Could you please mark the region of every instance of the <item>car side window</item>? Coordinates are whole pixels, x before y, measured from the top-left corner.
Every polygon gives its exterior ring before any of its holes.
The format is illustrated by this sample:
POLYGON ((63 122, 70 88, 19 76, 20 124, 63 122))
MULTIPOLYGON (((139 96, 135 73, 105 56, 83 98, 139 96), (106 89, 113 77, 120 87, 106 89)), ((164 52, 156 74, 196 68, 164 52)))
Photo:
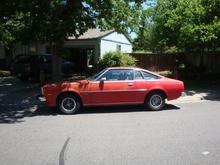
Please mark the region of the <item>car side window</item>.
POLYGON ((135 78, 136 80, 140 80, 144 79, 144 78, 141 73, 140 71, 135 71, 135 78))
POLYGON ((111 69, 109 70, 100 77, 99 80, 103 79, 104 77, 105 81, 120 81, 129 80, 133 80, 133 70, 129 69, 111 69))
POLYGON ((153 80, 161 78, 153 74, 143 71, 142 72, 142 76, 143 74, 144 79, 149 80, 153 80))

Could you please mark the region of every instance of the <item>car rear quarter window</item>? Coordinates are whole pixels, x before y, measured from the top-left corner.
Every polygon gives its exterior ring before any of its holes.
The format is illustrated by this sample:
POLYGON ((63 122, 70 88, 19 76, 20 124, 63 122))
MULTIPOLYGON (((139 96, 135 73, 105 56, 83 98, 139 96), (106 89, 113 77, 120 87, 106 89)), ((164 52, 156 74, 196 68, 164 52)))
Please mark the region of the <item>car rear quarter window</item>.
POLYGON ((160 77, 151 73, 143 71, 142 70, 142 74, 145 80, 151 80, 160 79, 160 77))

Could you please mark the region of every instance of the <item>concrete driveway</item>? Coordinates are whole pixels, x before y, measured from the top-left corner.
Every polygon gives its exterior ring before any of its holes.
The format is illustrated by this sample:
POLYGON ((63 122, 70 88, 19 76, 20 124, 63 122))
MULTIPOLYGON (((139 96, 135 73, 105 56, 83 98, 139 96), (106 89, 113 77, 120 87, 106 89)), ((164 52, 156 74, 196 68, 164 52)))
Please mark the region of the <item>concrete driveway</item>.
POLYGON ((176 100, 169 101, 168 103, 172 104, 181 103, 191 103, 196 102, 213 101, 219 101, 220 99, 220 87, 218 83, 219 82, 213 82, 211 81, 209 85, 208 82, 202 83, 202 85, 198 82, 197 86, 196 84, 191 85, 186 85, 185 93, 183 96, 176 100))

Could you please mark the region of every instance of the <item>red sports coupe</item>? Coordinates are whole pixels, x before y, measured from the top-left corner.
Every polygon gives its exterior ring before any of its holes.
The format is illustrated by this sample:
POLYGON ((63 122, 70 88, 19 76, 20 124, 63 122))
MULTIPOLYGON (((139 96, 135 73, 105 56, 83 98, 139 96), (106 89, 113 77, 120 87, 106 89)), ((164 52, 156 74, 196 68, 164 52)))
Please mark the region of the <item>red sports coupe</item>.
POLYGON ((53 83, 45 85, 41 88, 42 94, 41 99, 45 99, 47 105, 53 107, 57 106, 62 113, 67 114, 73 114, 78 112, 82 106, 95 106, 118 105, 122 105, 143 104, 147 106, 150 110, 160 110, 164 107, 166 98, 168 100, 176 99, 181 96, 184 89, 184 83, 181 81, 168 78, 162 76, 143 69, 138 68, 124 67, 112 67, 103 70, 97 74, 84 80, 75 81, 71 82, 53 83))

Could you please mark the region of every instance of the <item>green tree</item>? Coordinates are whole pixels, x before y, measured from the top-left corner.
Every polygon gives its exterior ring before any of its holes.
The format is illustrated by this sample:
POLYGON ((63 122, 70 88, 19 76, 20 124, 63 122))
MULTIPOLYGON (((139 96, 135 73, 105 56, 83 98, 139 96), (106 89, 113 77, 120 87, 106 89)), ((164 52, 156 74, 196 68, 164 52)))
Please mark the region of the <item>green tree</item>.
POLYGON ((8 0, 3 0, 2 4, 0 6, 0 45, 4 47, 6 55, 7 63, 9 62, 10 63, 12 52, 14 47, 17 42, 21 42, 23 34, 25 27, 25 18, 27 17, 24 13, 17 10, 18 6, 18 1, 8 0))
POLYGON ((220 0, 158 0, 156 5, 153 8, 151 13, 148 18, 152 19, 151 25, 147 29, 143 30, 149 35, 145 35, 144 38, 147 42, 149 40, 151 44, 145 45, 149 47, 153 51, 165 52, 171 49, 179 51, 200 51, 201 53, 205 50, 214 50, 219 46, 219 42, 220 14, 220 0))
POLYGON ((133 49, 136 51, 150 51, 151 47, 152 28, 152 24, 150 16, 151 16, 153 11, 152 8, 144 9, 142 7, 142 10, 140 10, 139 21, 140 19, 139 23, 136 24, 136 28, 134 30, 137 36, 133 41, 133 49))
MULTIPOLYGON (((10 22, 15 15, 15 20, 19 20, 18 24, 22 25, 16 33, 19 37, 15 37, 14 30, 13 26, 19 27, 13 22, 8 34, 7 37, 10 41, 10 36, 13 41, 18 41, 20 37, 22 41, 45 41, 50 43, 52 48, 53 60, 52 75, 54 80, 60 79, 61 67, 61 57, 63 44, 67 36, 73 35, 77 37, 85 32, 88 28, 99 27, 105 29, 113 28, 118 31, 126 33, 130 27, 133 28, 135 24, 135 17, 137 17, 138 10, 143 0, 52 0, 48 1, 42 0, 34 0, 30 1, 24 0, 10 0, 8 1, 4 0, 1 4, 1 8, 4 8, 7 3, 10 9, 10 5, 14 5, 13 9, 9 12, 4 10, 0 10, 1 17, 1 21, 7 18, 10 22), (22 17, 18 19, 20 15, 22 17)), ((1 25, 5 26, 5 22, 3 21, 0 26, 0 36, 4 34, 5 29, 1 25)), ((4 37, 1 37, 3 42, 5 42, 4 37)))
POLYGON ((103 58, 99 61, 99 68, 102 69, 107 68, 105 67, 110 67, 127 66, 136 66, 136 62, 137 60, 133 57, 126 54, 121 53, 120 51, 115 51, 117 52, 109 52, 105 54, 103 58))

